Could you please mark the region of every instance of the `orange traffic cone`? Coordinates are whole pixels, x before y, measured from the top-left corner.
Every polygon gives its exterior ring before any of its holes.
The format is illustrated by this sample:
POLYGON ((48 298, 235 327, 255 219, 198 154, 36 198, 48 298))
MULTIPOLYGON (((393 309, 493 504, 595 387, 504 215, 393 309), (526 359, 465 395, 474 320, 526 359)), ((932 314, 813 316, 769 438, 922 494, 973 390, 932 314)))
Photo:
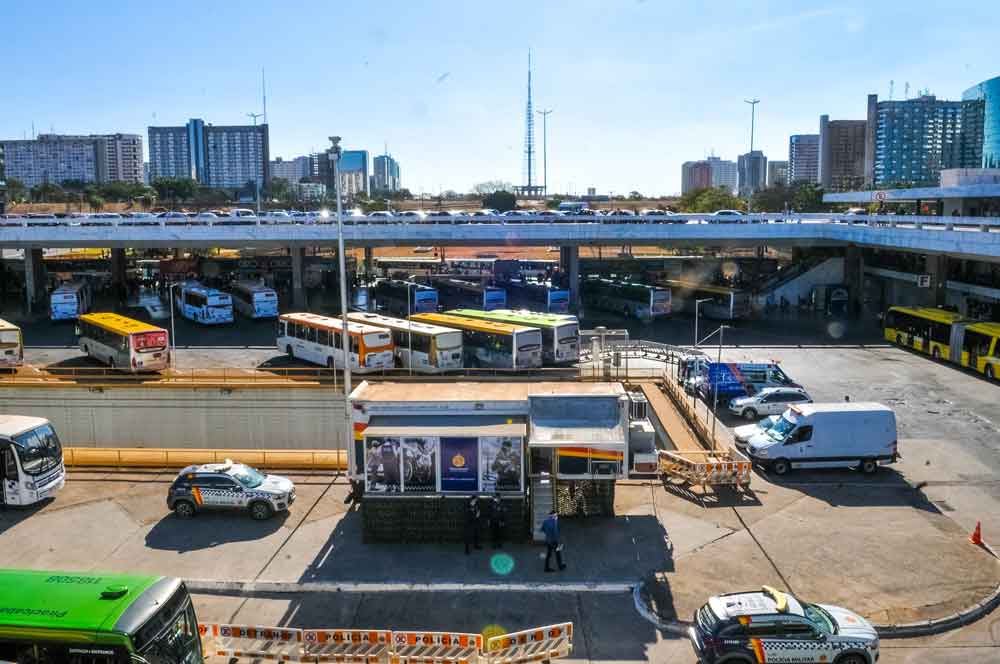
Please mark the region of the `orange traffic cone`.
POLYGON ((976 526, 968 540, 973 544, 979 546, 983 546, 983 541, 981 533, 981 524, 978 520, 976 526))

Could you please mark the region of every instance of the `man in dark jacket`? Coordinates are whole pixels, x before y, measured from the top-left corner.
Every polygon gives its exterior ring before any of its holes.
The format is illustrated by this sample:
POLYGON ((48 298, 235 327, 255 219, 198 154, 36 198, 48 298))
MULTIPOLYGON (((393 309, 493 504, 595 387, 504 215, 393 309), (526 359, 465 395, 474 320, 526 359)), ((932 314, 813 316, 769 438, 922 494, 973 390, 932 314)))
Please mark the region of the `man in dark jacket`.
POLYGON ((467 506, 465 514, 464 535, 465 551, 466 555, 470 555, 470 546, 473 546, 477 549, 481 549, 479 538, 480 522, 481 514, 477 497, 472 497, 467 506))
POLYGON ((560 571, 566 568, 562 556, 562 547, 560 541, 560 536, 558 520, 558 516, 555 510, 552 510, 549 515, 543 522, 541 528, 545 536, 546 542, 545 572, 554 572, 550 565, 550 561, 553 553, 555 553, 556 561, 560 571))
POLYGON ((493 546, 495 548, 502 548, 503 542, 503 533, 505 526, 506 515, 505 511, 506 509, 499 494, 495 494, 492 500, 492 509, 490 517, 490 522, 493 546))

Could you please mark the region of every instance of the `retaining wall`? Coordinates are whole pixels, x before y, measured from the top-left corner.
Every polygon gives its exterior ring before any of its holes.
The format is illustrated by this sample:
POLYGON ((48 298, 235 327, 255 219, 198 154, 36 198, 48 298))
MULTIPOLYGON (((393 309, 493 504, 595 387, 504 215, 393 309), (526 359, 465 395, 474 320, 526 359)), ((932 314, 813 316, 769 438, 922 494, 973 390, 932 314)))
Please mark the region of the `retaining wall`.
POLYGON ((293 449, 334 449, 342 446, 345 425, 342 394, 335 388, 283 386, 257 388, 233 386, 119 387, 67 386, 0 386, 0 413, 39 416, 51 420, 64 445, 80 447, 158 447, 181 448, 293 449))

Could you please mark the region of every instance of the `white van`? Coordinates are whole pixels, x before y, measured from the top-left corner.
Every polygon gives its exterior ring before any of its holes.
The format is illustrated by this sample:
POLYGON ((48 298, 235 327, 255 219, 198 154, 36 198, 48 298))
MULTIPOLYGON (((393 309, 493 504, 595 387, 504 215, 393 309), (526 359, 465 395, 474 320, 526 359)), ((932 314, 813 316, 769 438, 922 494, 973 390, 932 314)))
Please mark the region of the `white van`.
POLYGON ((854 403, 839 402, 824 404, 803 404, 789 407, 772 426, 749 439, 746 450, 752 460, 771 469, 777 475, 783 475, 793 468, 829 468, 842 467, 857 468, 866 473, 875 473, 880 462, 888 464, 897 460, 897 436, 895 414, 889 407, 876 403, 854 403))

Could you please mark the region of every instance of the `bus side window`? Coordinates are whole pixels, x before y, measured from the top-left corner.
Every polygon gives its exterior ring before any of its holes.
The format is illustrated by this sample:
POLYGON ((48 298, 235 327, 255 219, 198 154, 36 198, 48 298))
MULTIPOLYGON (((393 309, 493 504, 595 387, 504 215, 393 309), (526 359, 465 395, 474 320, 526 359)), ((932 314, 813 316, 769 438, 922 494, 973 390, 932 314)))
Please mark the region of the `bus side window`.
POLYGON ((11 480, 18 478, 18 470, 13 450, 9 447, 3 450, 3 461, 5 477, 6 479, 11 480))
POLYGON ((277 337, 287 336, 287 321, 279 320, 278 323, 278 328, 277 337))
POLYGON ((312 327, 307 327, 306 340, 309 342, 313 343, 317 342, 317 330, 312 327))
POLYGON ((330 334, 329 330, 322 329, 317 330, 317 335, 316 342, 323 346, 330 346, 330 334))

